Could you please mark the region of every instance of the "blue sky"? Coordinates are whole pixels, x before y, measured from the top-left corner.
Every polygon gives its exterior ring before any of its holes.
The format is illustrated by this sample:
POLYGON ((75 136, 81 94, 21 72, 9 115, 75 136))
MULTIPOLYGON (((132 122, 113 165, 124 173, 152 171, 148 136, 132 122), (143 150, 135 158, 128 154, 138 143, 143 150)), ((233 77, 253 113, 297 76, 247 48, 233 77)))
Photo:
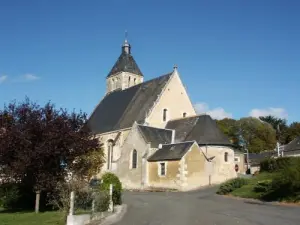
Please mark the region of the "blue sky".
POLYGON ((2 105, 14 99, 23 100, 26 95, 40 104, 50 100, 59 107, 81 109, 89 114, 105 94, 105 78, 120 53, 120 47, 124 39, 124 31, 128 30, 129 41, 132 45, 132 52, 147 80, 171 71, 176 64, 193 102, 200 112, 206 111, 217 118, 228 116, 236 118, 252 115, 256 116, 271 113, 278 116, 287 118, 289 122, 300 121, 299 89, 300 75, 300 24, 300 2, 295 0, 286 1, 282 0, 208 0, 204 1, 198 0, 191 1, 147 0, 72 1, 62 0, 1 0, 0 6, 0 104, 2 105))

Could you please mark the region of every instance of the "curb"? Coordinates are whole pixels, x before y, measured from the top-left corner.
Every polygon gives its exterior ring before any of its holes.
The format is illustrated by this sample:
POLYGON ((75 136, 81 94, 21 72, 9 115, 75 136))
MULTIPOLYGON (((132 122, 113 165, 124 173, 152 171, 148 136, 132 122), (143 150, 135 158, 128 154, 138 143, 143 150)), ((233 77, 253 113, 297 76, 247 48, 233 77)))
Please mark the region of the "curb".
POLYGON ((127 211, 127 205, 125 204, 118 206, 115 207, 115 211, 112 215, 108 216, 101 221, 98 225, 109 225, 119 222, 123 217, 127 211))

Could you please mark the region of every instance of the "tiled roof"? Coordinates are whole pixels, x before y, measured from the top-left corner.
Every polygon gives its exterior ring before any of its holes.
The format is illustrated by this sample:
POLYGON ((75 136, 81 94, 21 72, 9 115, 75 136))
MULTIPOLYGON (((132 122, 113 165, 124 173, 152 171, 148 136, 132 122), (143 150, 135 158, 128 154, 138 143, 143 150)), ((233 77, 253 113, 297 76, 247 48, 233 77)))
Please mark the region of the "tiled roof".
POLYGON ((166 126, 167 129, 175 129, 176 131, 175 136, 175 140, 179 142, 180 141, 196 141, 200 145, 215 145, 228 146, 232 145, 226 135, 221 131, 217 125, 215 120, 214 120, 208 115, 197 115, 199 116, 188 117, 180 119, 174 120, 169 121, 166 126))
POLYGON ((151 144, 152 149, 153 148, 157 148, 159 144, 167 144, 171 143, 172 134, 172 130, 168 130, 159 128, 152 127, 140 125, 138 127, 146 141, 151 144))
POLYGON ((164 145, 162 145, 162 148, 157 150, 153 155, 148 158, 148 161, 159 161, 176 160, 180 160, 186 153, 191 147, 194 143, 195 142, 181 142, 183 143, 179 143, 164 145))
POLYGON ((87 126, 93 133, 102 133, 116 130, 131 127, 135 121, 138 123, 143 124, 145 119, 148 112, 152 107, 168 81, 173 73, 170 73, 159 77, 140 84, 136 85, 124 90, 118 90, 111 92, 105 96, 88 119, 87 126))

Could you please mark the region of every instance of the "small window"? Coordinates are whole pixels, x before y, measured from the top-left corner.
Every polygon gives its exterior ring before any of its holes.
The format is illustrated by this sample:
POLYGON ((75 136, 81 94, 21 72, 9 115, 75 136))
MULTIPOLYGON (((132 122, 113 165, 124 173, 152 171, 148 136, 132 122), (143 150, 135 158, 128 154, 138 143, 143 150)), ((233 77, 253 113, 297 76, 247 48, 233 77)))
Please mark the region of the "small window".
POLYGON ((166 174, 166 164, 164 163, 160 163, 160 176, 165 176, 166 174))
POLYGON ((163 112, 163 121, 165 122, 167 119, 167 109, 164 109, 163 112))
POLYGON ((240 162, 240 161, 239 157, 235 157, 234 160, 236 162, 240 162))
POLYGON ((130 86, 131 77, 129 75, 128 80, 128 86, 130 86))
POLYGON ((134 78, 134 86, 136 83, 136 78, 134 78))
POLYGON ((132 153, 132 169, 136 169, 137 167, 137 151, 134 149, 132 153))
POLYGON ((186 117, 187 113, 185 111, 183 114, 184 119, 186 117))
POLYGON ((228 162, 228 152, 225 152, 224 157, 224 161, 227 162, 228 162))

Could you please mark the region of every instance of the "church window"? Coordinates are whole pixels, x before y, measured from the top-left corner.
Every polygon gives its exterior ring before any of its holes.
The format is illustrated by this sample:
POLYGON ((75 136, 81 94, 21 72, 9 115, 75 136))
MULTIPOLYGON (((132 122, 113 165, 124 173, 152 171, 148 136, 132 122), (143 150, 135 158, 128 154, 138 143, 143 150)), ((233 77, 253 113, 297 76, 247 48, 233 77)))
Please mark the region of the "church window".
POLYGON ((137 167, 137 151, 134 149, 132 152, 132 167, 131 165, 132 169, 136 169, 137 167))
POLYGON ((185 111, 183 114, 184 119, 186 117, 187 113, 185 111))
POLYGON ((224 155, 224 161, 227 162, 228 162, 228 152, 225 152, 224 155))
POLYGON ((162 176, 166 176, 166 163, 164 162, 160 162, 159 165, 159 175, 162 176))
POLYGON ((108 147, 107 158, 107 168, 108 170, 111 169, 111 166, 113 154, 113 141, 110 140, 108 143, 108 147))
POLYGON ((167 111, 169 110, 165 109, 163 111, 163 120, 164 122, 167 121, 167 111))

